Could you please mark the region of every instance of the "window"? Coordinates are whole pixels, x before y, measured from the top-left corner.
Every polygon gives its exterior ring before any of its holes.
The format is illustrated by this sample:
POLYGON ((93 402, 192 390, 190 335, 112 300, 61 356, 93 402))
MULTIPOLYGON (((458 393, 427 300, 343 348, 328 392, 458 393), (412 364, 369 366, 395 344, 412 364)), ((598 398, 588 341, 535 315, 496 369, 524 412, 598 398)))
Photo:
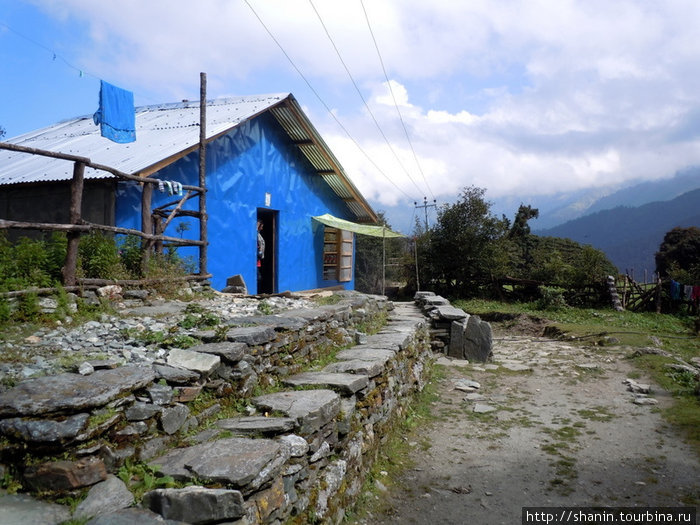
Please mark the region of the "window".
POLYGON ((336 280, 342 282, 349 282, 352 278, 352 269, 354 238, 352 232, 329 227, 325 226, 324 231, 323 268, 323 280, 336 280))

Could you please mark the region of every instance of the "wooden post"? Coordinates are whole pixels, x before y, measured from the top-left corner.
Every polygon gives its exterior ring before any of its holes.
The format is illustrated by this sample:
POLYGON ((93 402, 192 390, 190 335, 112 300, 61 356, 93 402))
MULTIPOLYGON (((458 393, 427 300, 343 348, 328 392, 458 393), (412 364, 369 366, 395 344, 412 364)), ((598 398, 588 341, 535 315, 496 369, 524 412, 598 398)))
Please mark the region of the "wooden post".
MULTIPOLYGON (((152 221, 151 208, 153 188, 152 184, 143 183, 141 205, 141 231, 145 234, 153 234, 153 225, 152 221)), ((150 253, 152 245, 152 241, 148 239, 142 239, 141 248, 142 246, 142 257, 141 261, 142 269, 146 269, 147 264, 150 257, 150 253)))
POLYGON ((206 188, 206 84, 206 73, 200 72, 200 126, 199 149, 199 185, 201 189, 199 197, 200 227, 200 240, 204 243, 200 246, 199 259, 199 272, 201 276, 207 273, 207 246, 208 242, 207 225, 206 188))
MULTIPOLYGON (((71 185, 71 194, 69 214, 69 218, 70 224, 75 225, 80 224, 82 219, 81 212, 85 164, 77 160, 74 164, 73 177, 71 185)), ((76 231, 70 231, 67 235, 68 242, 65 263, 62 270, 63 278, 63 284, 66 286, 76 286, 76 273, 79 243, 80 237, 80 232, 76 231)))
POLYGON ((656 313, 661 313, 662 308, 661 307, 661 301, 662 281, 659 275, 657 278, 657 284, 655 292, 655 299, 656 313))

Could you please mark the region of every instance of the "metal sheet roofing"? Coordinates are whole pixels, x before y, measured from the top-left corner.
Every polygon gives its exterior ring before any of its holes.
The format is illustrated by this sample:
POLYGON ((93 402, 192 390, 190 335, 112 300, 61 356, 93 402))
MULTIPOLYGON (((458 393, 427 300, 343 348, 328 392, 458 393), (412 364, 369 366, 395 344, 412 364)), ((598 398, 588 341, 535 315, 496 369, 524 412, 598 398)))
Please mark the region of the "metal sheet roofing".
MULTIPOLYGON (((127 174, 147 176, 196 149, 199 143, 199 101, 147 106, 136 108, 136 142, 118 144, 102 137, 91 116, 76 118, 16 137, 7 141, 22 146, 85 157, 94 163, 108 166, 127 174)), ((340 164, 308 119, 292 95, 288 93, 233 97, 207 101, 206 127, 207 142, 264 112, 269 110, 300 150, 338 196, 346 202, 350 210, 360 222, 376 222, 376 214, 352 183, 340 164)), ((0 149, 0 185, 71 180, 73 172, 73 162, 0 149)), ((86 167, 85 179, 113 178, 112 174, 86 167)))

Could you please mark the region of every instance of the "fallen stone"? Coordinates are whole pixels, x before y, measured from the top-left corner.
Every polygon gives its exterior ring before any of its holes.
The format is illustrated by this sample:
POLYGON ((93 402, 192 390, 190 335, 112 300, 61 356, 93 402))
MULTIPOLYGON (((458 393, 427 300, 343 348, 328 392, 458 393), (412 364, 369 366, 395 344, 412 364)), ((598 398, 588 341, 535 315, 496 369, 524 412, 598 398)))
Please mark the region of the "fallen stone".
POLYGON ((461 391, 469 392, 473 392, 481 388, 481 384, 473 380, 465 379, 459 379, 454 382, 454 388, 461 391))
POLYGON ((340 410, 340 398, 338 394, 330 390, 320 389, 314 390, 283 392, 273 393, 253 398, 252 402, 259 410, 280 412, 295 420, 297 425, 299 434, 305 436, 315 432, 335 418, 340 410))
POLYGON ((295 424, 295 420, 291 418, 255 416, 243 417, 218 420, 216 424, 219 428, 241 434, 256 434, 271 435, 281 434, 293 430, 295 424))
POLYGON ((638 394, 633 398, 632 402, 635 404, 644 406, 645 405, 654 405, 658 404, 658 400, 654 398, 650 398, 645 396, 642 394, 638 394))
POLYGON ((623 381, 623 384, 626 384, 628 390, 634 393, 649 394, 651 388, 649 384, 637 383, 634 379, 628 378, 623 381))
POLYGON ((532 367, 528 365, 517 363, 507 362, 501 363, 501 367, 511 371, 516 371, 514 372, 523 371, 531 371, 532 367))
POLYGON ((200 352, 194 352, 190 350, 172 349, 169 353, 167 359, 167 364, 174 367, 184 368, 193 371, 206 375, 210 375, 220 365, 221 359, 218 355, 207 354, 200 352))
POLYGON ((84 362, 79 365, 78 369, 78 373, 83 376, 91 374, 95 371, 94 367, 89 363, 88 362, 84 362))
POLYGON ((492 412, 497 410, 497 408, 487 404, 483 403, 476 403, 473 408, 473 412, 481 414, 488 413, 492 412))
POLYGON ((351 395, 367 386, 369 381, 368 376, 362 375, 343 373, 313 372, 304 372, 290 377, 284 378, 282 383, 293 386, 323 386, 337 391, 345 395, 351 395))
POLYGON ((234 437, 200 444, 190 447, 173 450, 150 463, 160 466, 160 471, 165 475, 170 475, 179 480, 189 481, 195 479, 211 482, 228 484, 237 489, 255 490, 278 474, 286 460, 290 458, 288 449, 276 441, 268 439, 251 439, 234 437))
POLYGON ((440 356, 436 361, 436 365, 455 367, 465 367, 470 364, 468 360, 461 359, 457 358, 449 358, 444 356, 440 356))
POLYGON ((91 518, 95 516, 107 514, 126 508, 132 505, 134 501, 134 496, 120 479, 113 475, 109 475, 106 480, 98 483, 91 488, 88 493, 86 498, 77 506, 73 516, 74 519, 80 519, 91 518))
POLYGON ((8 391, 0 393, 0 417, 9 417, 21 415, 31 416, 63 411, 75 413, 90 408, 103 406, 123 394, 146 386, 154 380, 155 374, 151 368, 131 365, 109 370, 100 370, 88 376, 68 373, 31 379, 22 382, 8 391))
POLYGON ((38 500, 26 494, 6 494, 0 491, 0 524, 52 525, 62 523, 71 519, 71 512, 69 507, 65 506, 38 500))
POLYGON ((480 401, 486 399, 484 395, 480 394, 481 393, 471 392, 473 393, 468 393, 463 399, 468 402, 480 401))
POLYGON ((190 486, 181 489, 169 488, 153 490, 144 494, 143 505, 167 519, 192 524, 206 524, 237 519, 245 514, 243 495, 238 490, 220 489, 211 489, 200 486, 190 486))
POLYGON ((48 419, 40 420, 35 420, 20 418, 13 418, 0 420, 0 434, 16 439, 27 442, 40 443, 63 443, 71 440, 77 437, 85 428, 90 415, 86 413, 82 413, 59 420, 48 419))
POLYGON ((107 478, 107 471, 102 460, 95 458, 85 458, 77 461, 63 461, 48 462, 34 466, 27 467, 24 474, 24 478, 28 485, 34 490, 68 491, 93 485, 107 478))

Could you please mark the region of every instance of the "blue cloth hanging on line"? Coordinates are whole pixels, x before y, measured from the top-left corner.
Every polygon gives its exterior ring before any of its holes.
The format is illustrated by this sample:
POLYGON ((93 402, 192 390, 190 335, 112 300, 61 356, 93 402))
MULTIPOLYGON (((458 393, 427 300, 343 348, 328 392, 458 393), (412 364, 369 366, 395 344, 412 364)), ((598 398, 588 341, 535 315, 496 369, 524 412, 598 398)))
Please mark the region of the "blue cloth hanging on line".
POLYGON ((127 143, 136 141, 134 101, 132 92, 122 89, 101 80, 99 107, 93 116, 94 123, 101 126, 101 135, 117 143, 127 143))

